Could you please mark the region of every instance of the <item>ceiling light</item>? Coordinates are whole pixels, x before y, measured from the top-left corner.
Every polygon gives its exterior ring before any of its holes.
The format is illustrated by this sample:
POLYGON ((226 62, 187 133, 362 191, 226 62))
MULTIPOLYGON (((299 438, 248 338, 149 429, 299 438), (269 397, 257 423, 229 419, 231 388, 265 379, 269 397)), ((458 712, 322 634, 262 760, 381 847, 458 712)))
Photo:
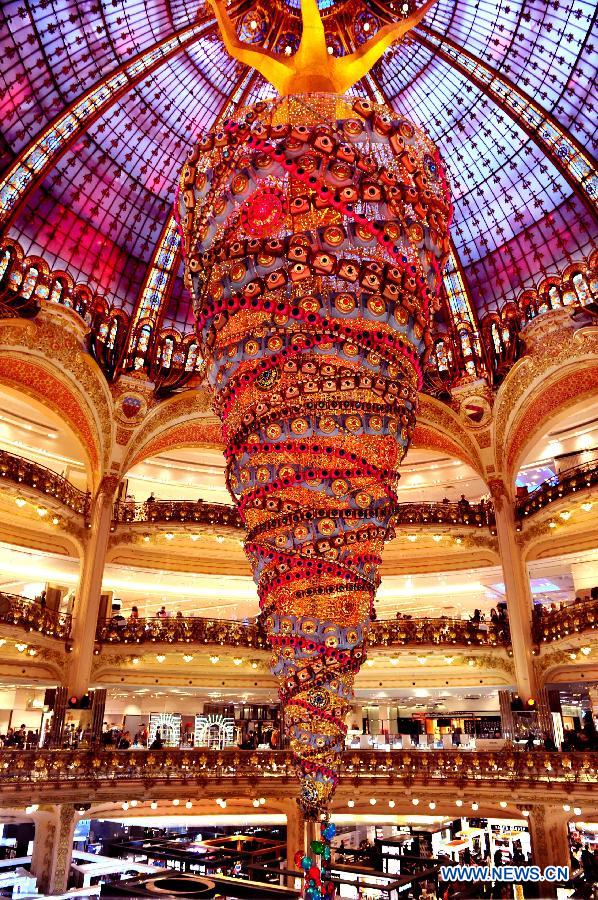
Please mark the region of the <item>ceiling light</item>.
POLYGON ((591 647, 587 646, 586 646, 580 648, 580 652, 586 656, 588 656, 591 652, 591 647))
POLYGON ((353 799, 349 799, 347 802, 348 807, 353 808, 355 804, 355 802, 353 799))
POLYGON ((60 522, 60 517, 55 515, 55 516, 52 517, 52 522, 54 525, 58 525, 60 522))
POLYGON ((130 806, 135 807, 138 805, 138 801, 135 799, 134 799, 130 801, 130 806))
POLYGON ((371 667, 372 666, 374 665, 374 659, 370 658, 369 657, 366 661, 366 664, 371 667))
POLYGON ((223 543, 224 541, 224 536, 219 534, 217 535, 216 536, 216 541, 219 543, 223 543))
POLYGON ((363 25, 363 31, 367 33, 370 29, 370 23, 366 21, 363 25))
POLYGON ((563 809, 565 812, 569 812, 571 810, 571 806, 568 804, 563 804, 563 809))
POLYGON ((455 539, 455 543, 460 544, 458 545, 462 544, 463 540, 463 538, 461 537, 456 537, 455 539))
POLYGON ((327 48, 328 54, 331 55, 333 54, 334 50, 334 48, 333 47, 329 45, 327 48))
POLYGON ((458 798, 455 802, 458 807, 461 807, 463 804, 463 800, 459 799, 458 798))
POLYGON ((571 514, 571 512, 567 510, 562 510, 559 514, 562 519, 566 521, 570 518, 571 514))
POLYGON ((576 816, 581 815, 582 810, 578 807, 573 807, 573 812, 576 816))
POLYGON ((190 539, 195 542, 196 541, 200 538, 200 535, 198 534, 192 533, 194 534, 190 534, 190 539))
POLYGON ((549 527, 553 529, 557 527, 555 522, 554 521, 550 521, 548 524, 549 527))
POLYGON ((27 648, 29 646, 25 643, 22 643, 18 642, 20 643, 15 643, 15 647, 18 651, 20 653, 24 652, 27 648))
POLYGON ((145 534, 143 537, 144 542, 149 542, 150 540, 150 536, 149 534, 145 534))
POLYGON ((440 542, 442 537, 440 534, 434 534, 432 537, 435 542, 440 542))
POLYGON ((473 811, 477 811, 479 808, 479 804, 476 802, 472 802, 471 807, 471 808, 473 811))
POLYGON ((28 806, 27 806, 25 810, 27 814, 31 814, 35 812, 39 809, 39 805, 37 804, 32 804, 28 806))
POLYGON ((178 806, 180 802, 178 798, 177 800, 176 798, 172 800, 172 803, 174 806, 178 806))
POLYGON ((371 799, 370 797, 370 801, 369 801, 372 806, 376 805, 377 799, 372 797, 371 799))
POLYGON ((426 657, 424 656, 419 656, 417 657, 418 663, 422 665, 426 663, 426 657))
POLYGON ((219 805, 220 805, 222 809, 225 809, 227 805, 227 801, 223 799, 220 803, 219 805))
POLYGON ((419 537, 415 534, 411 534, 407 535, 407 540, 411 541, 409 542, 413 542, 417 541, 417 537, 419 537))
POLYGON ((253 669, 257 669, 258 667, 258 663, 255 661, 254 660, 251 664, 251 666, 253 669))
POLYGON ((235 657, 233 660, 234 665, 237 666, 241 665, 243 660, 239 657, 235 657))
POLYGON ((164 654, 157 654, 156 657, 157 662, 162 663, 165 661, 166 657, 164 654))
POLYGON ((399 661, 398 657, 391 657, 390 660, 389 659, 391 665, 394 666, 398 665, 399 661))
POLYGON ((183 660, 187 663, 192 661, 194 657, 190 654, 184 654, 183 656, 183 660))
POLYGON ((28 656, 29 654, 32 658, 33 657, 37 655, 37 649, 33 648, 35 647, 30 647, 28 650, 28 656))
POLYGON ((48 514, 48 512, 47 508, 42 506, 38 506, 36 510, 38 515, 43 518, 44 517, 48 514))
POLYGON ((266 802, 266 799, 262 797, 260 797, 259 800, 259 804, 263 806, 266 802))
POLYGON ((258 27, 258 22, 254 19, 250 21, 249 26, 251 30, 256 30, 258 27))
POLYGON ((139 665, 141 660, 140 661, 140 657, 134 656, 136 657, 132 657, 131 661, 133 665, 139 665))
POLYGON ((445 656, 444 659, 445 663, 449 665, 451 665, 454 661, 455 657, 453 656, 445 656))
POLYGON ((167 532, 165 535, 166 540, 170 541, 173 540, 174 536, 175 535, 171 532, 167 532))
POLYGON ((592 510, 593 504, 590 502, 585 502, 581 504, 581 508, 585 511, 588 512, 592 510))
POLYGON ((189 800, 187 800, 185 804, 185 806, 187 809, 191 809, 192 807, 192 802, 189 800))
POLYGON ((15 500, 16 505, 20 508, 21 508, 25 505, 26 501, 25 499, 21 497, 17 497, 15 500))
POLYGON ((395 806, 395 801, 391 799, 391 800, 388 801, 388 805, 390 808, 394 808, 395 806))
POLYGON ((157 801, 153 800, 150 804, 151 809, 153 810, 157 809, 158 805, 157 801))
POLYGON ((522 809, 521 812, 524 817, 528 817, 530 814, 529 810, 527 809, 522 809))
POLYGON ((505 808, 506 808, 508 804, 507 803, 506 801, 500 801, 500 807, 504 809, 505 808))
POLYGON ((252 803, 255 808, 259 807, 260 803, 259 804, 259 799, 253 799, 252 803))
POLYGON ((419 805, 419 799, 417 798, 413 798, 412 800, 412 804, 415 806, 419 805))
POLYGON ((436 802, 434 801, 430 801, 429 806, 430 809, 433 810, 436 808, 436 802))
POLYGON ((220 657, 217 655, 213 655, 209 657, 212 664, 216 664, 220 661, 220 657))
POLYGON ((292 47, 290 45, 286 45, 284 49, 284 52, 286 56, 290 55, 292 51, 292 47))

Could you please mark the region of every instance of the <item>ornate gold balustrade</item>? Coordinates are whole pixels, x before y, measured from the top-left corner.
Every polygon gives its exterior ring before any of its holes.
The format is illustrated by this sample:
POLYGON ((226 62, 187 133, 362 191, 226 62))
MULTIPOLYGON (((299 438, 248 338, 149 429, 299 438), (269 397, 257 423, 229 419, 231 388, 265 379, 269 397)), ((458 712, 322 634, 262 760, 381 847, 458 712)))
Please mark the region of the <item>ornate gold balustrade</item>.
POLYGON ((576 466, 563 471, 559 472, 555 479, 543 482, 531 492, 516 501, 516 515, 520 520, 529 516, 559 499, 590 487, 598 483, 598 458, 576 466))
MULTIPOLYGON (((121 501, 116 504, 113 519, 114 523, 177 524, 202 524, 233 527, 241 529, 243 525, 235 508, 224 504, 207 503, 202 501, 172 500, 157 500, 138 504, 132 501, 121 501)), ((484 527, 493 526, 495 522, 493 506, 489 503, 455 503, 433 502, 431 503, 401 503, 396 506, 395 514, 396 525, 456 525, 468 527, 484 527)))
POLYGON ((0 592, 0 624, 16 626, 25 630, 38 632, 47 636, 63 640, 68 638, 71 628, 71 615, 48 609, 38 602, 13 594, 0 592))
POLYGON ((90 504, 90 494, 82 491, 73 486, 68 480, 42 465, 6 451, 0 449, 0 478, 15 484, 20 484, 50 496, 64 506, 85 517, 89 514, 90 504))
POLYGON ((561 609, 544 611, 541 607, 535 607, 532 625, 532 636, 535 643, 550 642, 574 635, 598 629, 598 600, 589 600, 578 602, 574 602, 561 609))
MULTIPOLYGON (((111 620, 98 624, 96 639, 98 643, 115 644, 172 643, 212 644, 260 649, 268 649, 265 637, 256 623, 245 624, 235 621, 187 617, 170 619, 154 618, 131 620, 111 620)), ((369 646, 375 648, 417 645, 456 645, 466 647, 508 646, 510 642, 508 622, 482 624, 459 619, 437 618, 402 618, 393 620, 381 620, 373 624, 370 633, 369 646)))
MULTIPOLYGON (((226 504, 187 500, 158 500, 140 503, 125 500, 115 503, 113 513, 113 527, 123 524, 168 525, 201 525, 242 529, 242 523, 235 508, 226 504)), ((79 490, 66 479, 46 467, 4 450, 0 450, 0 479, 23 485, 50 496, 73 511, 87 517, 90 506, 90 494, 79 490)), ((395 519, 397 526, 433 526, 488 527, 493 531, 496 522, 492 503, 448 503, 442 502, 418 503, 404 502, 396 505, 395 519)), ((552 502, 598 483, 598 459, 559 473, 557 482, 544 482, 528 495, 516 501, 516 514, 519 519, 526 518, 552 502)))
MULTIPOLYGON (((292 755, 286 751, 245 751, 234 749, 212 751, 199 748, 190 750, 177 749, 122 751, 90 750, 0 750, 0 792, 15 786, 51 787, 57 789, 66 784, 93 784, 99 788, 116 782, 121 793, 124 783, 140 782, 153 787, 184 783, 228 782, 233 787, 243 780, 278 783, 294 779, 295 773, 292 755)), ((541 782, 546 785, 596 784, 598 776, 598 754, 589 752, 551 753, 541 751, 525 752, 507 749, 494 752, 438 751, 346 751, 343 756, 341 782, 357 784, 361 781, 412 784, 492 785, 497 782, 533 786, 541 782)))

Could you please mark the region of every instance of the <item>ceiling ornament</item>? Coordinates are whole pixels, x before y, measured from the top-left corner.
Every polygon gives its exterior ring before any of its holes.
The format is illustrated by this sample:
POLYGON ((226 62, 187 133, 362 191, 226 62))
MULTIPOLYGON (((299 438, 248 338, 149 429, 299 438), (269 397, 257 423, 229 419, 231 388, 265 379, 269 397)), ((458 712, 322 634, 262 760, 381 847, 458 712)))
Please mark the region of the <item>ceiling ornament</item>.
MULTIPOLYGON (((382 105, 339 95, 367 71, 390 42, 420 20, 430 3, 349 55, 335 60, 327 51, 324 29, 315 0, 302 0, 303 31, 298 53, 286 59, 241 43, 222 5, 214 6, 230 54, 257 68, 278 88, 282 97, 238 111, 217 130, 201 137, 182 171, 179 209, 188 281, 194 296, 198 337, 225 442, 227 485, 248 530, 245 546, 257 584, 263 623, 273 650, 271 668, 278 681, 287 730, 301 783, 299 802, 308 819, 326 818, 338 779, 354 679, 364 659, 384 542, 392 536, 398 468, 412 437, 423 358, 430 348, 429 319, 449 249, 450 196, 439 152, 424 132, 382 105), (252 199, 259 198, 254 217, 247 212, 252 199)), ((298 860, 306 872, 306 895, 315 899, 335 894, 326 876, 333 827, 325 823, 310 850, 323 861, 324 877, 310 855, 298 860)))

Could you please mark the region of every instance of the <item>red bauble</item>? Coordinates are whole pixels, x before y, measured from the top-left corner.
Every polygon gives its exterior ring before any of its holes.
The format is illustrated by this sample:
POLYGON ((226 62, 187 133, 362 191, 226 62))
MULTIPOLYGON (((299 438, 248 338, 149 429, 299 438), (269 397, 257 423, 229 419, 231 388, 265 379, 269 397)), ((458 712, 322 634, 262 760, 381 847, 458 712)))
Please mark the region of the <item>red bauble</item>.
POLYGON ((258 190, 244 203, 241 209, 241 221, 246 232, 257 237, 267 237, 275 233, 281 228, 287 210, 285 197, 280 189, 273 187, 267 187, 258 190))

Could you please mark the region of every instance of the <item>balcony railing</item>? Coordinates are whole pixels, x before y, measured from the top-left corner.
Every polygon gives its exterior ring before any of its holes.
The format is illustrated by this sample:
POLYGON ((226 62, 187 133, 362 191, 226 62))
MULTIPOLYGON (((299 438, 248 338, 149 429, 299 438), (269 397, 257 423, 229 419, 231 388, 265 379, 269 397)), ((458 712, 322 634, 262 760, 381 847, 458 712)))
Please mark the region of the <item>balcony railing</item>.
POLYGON ((547 506, 556 500, 592 486, 598 482, 598 458, 560 472, 552 479, 546 481, 537 486, 534 490, 516 501, 516 514, 518 518, 522 519, 547 506))
MULTIPOLYGON (((175 500, 153 500, 148 502, 120 501, 115 506, 113 519, 115 523, 194 524, 202 524, 226 526, 240 528, 244 527, 240 517, 235 508, 226 504, 208 503, 203 501, 175 500)), ((398 525, 454 525, 480 527, 493 525, 495 521, 493 506, 489 503, 452 503, 448 502, 414 503, 405 502, 396 505, 394 514, 398 525)))
POLYGON ((572 603, 560 609, 550 610, 537 605, 534 609, 532 624, 532 635, 535 643, 550 642, 581 633, 587 632, 598 628, 598 600, 587 600, 572 603))
POLYGON ((46 608, 41 603, 13 594, 0 592, 0 624, 16 626, 26 630, 38 632, 50 637, 66 640, 70 634, 71 626, 71 615, 46 608))
POLYGON ((122 644, 167 643, 214 644, 226 646, 260 649, 269 649, 265 636, 256 623, 245 624, 238 621, 190 617, 160 618, 154 617, 134 620, 110 620, 98 623, 96 639, 99 643, 122 644))
POLYGON ((6 451, 0 449, 0 477, 16 484, 21 484, 50 496, 73 511, 87 517, 90 506, 90 493, 82 491, 73 486, 67 479, 42 465, 6 451))
MULTIPOLYGON (((212 780, 235 787, 243 780, 264 780, 271 785, 288 782, 296 776, 292 754, 286 751, 258 751, 231 749, 216 751, 199 749, 182 749, 107 751, 103 750, 0 750, 0 794, 14 785, 56 788, 62 783, 77 784, 82 787, 105 786, 118 782, 121 795, 124 784, 142 783, 153 788, 183 781, 202 784, 212 780)), ((341 783, 365 780, 371 784, 397 783, 454 784, 464 787, 468 783, 483 786, 501 783, 535 786, 540 782, 556 785, 595 784, 598 776, 598 754, 590 752, 552 753, 541 751, 523 752, 507 749, 483 752, 454 750, 420 752, 406 751, 346 751, 343 755, 341 783)))
MULTIPOLYGON (((205 644, 261 649, 268 649, 266 638, 258 624, 224 620, 188 617, 131 619, 127 620, 123 617, 109 620, 98 624, 96 639, 99 643, 114 644, 174 643, 205 644)), ((370 633, 369 646, 375 648, 416 645, 505 646, 510 645, 510 635, 507 621, 502 621, 498 624, 473 622, 465 620, 442 618, 403 618, 392 620, 381 620, 373 623, 370 633)))
POLYGON ((510 634, 508 620, 502 620, 498 623, 490 622, 486 623, 450 618, 402 618, 394 620, 379 620, 373 624, 370 632, 369 645, 375 648, 424 644, 471 646, 510 646, 510 634))
POLYGON ((200 501, 182 500, 156 500, 140 503, 132 501, 120 501, 114 505, 113 523, 188 524, 200 524, 232 527, 242 529, 243 524, 236 508, 230 505, 200 501))

